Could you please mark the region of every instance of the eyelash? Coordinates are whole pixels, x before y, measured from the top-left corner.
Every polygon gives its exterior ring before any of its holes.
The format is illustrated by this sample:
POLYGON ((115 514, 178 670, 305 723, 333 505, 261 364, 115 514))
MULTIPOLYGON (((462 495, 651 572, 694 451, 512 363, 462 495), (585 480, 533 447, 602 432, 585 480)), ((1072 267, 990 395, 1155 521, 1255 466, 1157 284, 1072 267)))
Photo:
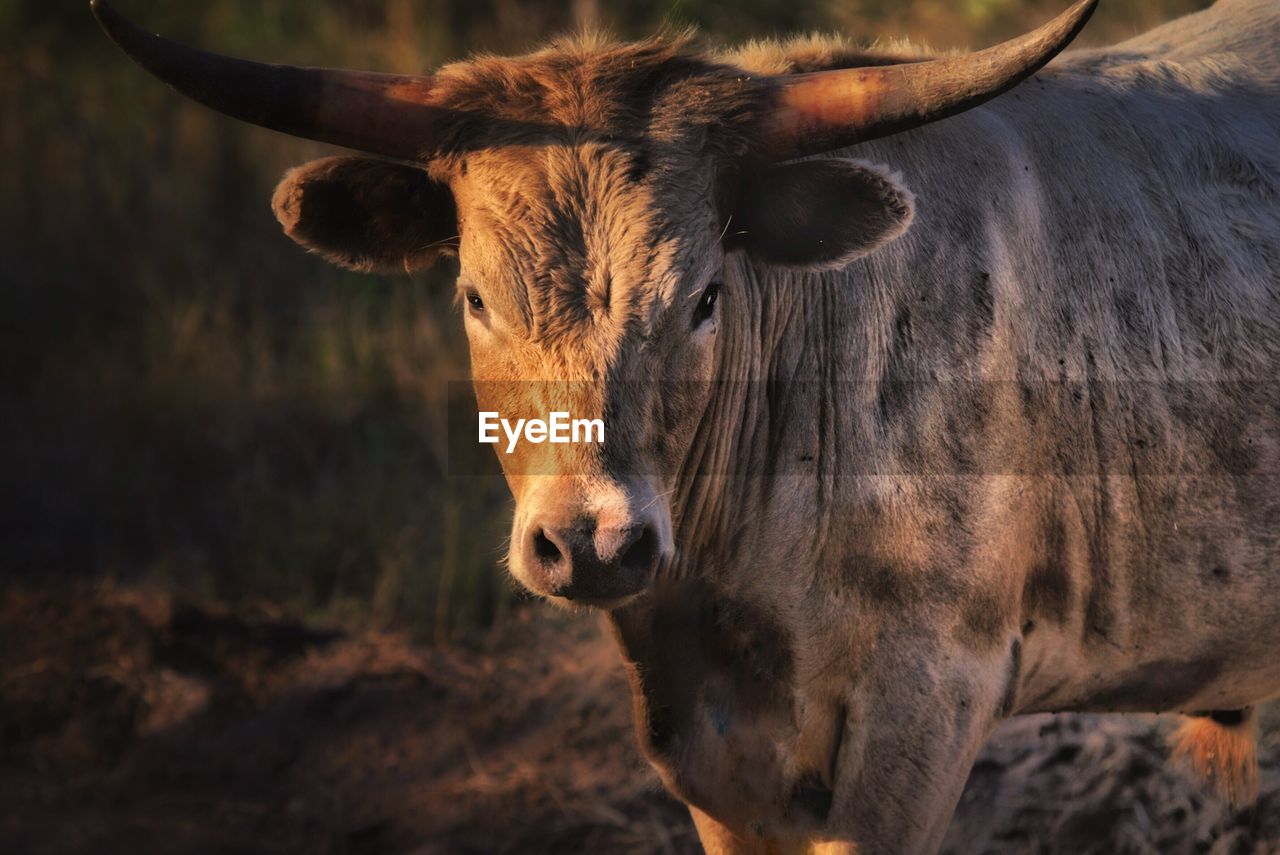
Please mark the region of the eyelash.
POLYGON ((695 329, 711 317, 718 299, 718 295, 722 287, 722 283, 714 280, 705 288, 694 311, 692 324, 695 329))

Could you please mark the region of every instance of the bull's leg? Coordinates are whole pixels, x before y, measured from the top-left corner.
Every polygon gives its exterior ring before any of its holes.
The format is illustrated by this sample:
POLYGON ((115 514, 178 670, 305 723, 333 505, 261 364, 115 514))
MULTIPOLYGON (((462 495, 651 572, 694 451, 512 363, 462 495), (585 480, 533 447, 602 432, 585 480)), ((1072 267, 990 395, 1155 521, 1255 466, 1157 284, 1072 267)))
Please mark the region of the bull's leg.
POLYGON ((849 715, 836 766, 834 799, 826 830, 834 837, 857 842, 860 855, 890 855, 938 851, 976 755, 997 723, 1013 710, 1020 645, 1004 645, 998 637, 985 651, 967 649, 950 636, 885 632, 878 650, 884 654, 869 662, 846 704, 849 715))

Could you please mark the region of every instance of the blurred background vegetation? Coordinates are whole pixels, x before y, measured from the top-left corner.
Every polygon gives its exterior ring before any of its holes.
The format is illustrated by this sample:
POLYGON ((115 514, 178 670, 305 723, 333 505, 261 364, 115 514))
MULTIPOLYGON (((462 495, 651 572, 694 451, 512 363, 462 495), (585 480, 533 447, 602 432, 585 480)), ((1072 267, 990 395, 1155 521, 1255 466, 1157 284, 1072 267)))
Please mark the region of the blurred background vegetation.
MULTIPOLYGON (((500 564, 510 503, 500 478, 448 475, 445 437, 449 381, 467 377, 465 346, 453 308, 450 268, 414 276, 360 276, 333 269, 283 238, 268 208, 269 193, 286 167, 327 153, 326 148, 235 123, 182 100, 127 61, 96 29, 84 0, 0 0, 0 447, 0 575, 25 582, 114 579, 157 584, 187 596, 338 621, 407 627, 421 638, 442 638, 499 624, 520 603, 500 564)), ((668 22, 693 23, 720 41, 831 27, 864 39, 905 35, 942 47, 988 44, 1045 20, 1067 0, 616 0, 117 0, 117 5, 146 28, 217 51, 269 60, 414 72, 478 51, 521 52, 552 34, 592 21, 634 37, 668 22)), ((1106 0, 1081 41, 1106 44, 1207 4, 1200 0, 1106 0)))

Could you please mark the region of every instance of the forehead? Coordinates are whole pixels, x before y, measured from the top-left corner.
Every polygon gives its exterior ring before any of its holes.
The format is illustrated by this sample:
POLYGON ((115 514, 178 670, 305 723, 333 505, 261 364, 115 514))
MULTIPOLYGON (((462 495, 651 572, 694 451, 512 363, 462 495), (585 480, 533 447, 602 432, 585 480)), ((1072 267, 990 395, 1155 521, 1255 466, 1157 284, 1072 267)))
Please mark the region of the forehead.
POLYGON ((590 134, 599 139, 648 140, 676 146, 733 154, 748 146, 765 90, 761 80, 695 52, 689 37, 660 37, 621 44, 589 35, 555 42, 537 53, 515 58, 482 56, 441 68, 434 79, 432 98, 443 110, 438 120, 447 149, 457 151, 561 137, 565 131, 581 139, 590 134))
POLYGON ((473 152, 458 160, 451 183, 458 205, 463 277, 481 288, 495 308, 536 335, 603 321, 653 323, 663 308, 709 275, 718 257, 718 222, 711 190, 711 166, 695 155, 656 155, 640 145, 590 141, 576 144, 568 139, 555 143, 513 145, 473 152))
POLYGON ((522 58, 482 57, 442 69, 436 79, 452 145, 441 166, 457 201, 464 279, 470 279, 495 309, 536 336, 551 330, 582 329, 601 319, 651 325, 666 307, 710 276, 719 258, 719 224, 713 194, 716 166, 741 153, 761 94, 752 79, 691 52, 687 40, 660 38, 622 45, 583 37, 522 58))

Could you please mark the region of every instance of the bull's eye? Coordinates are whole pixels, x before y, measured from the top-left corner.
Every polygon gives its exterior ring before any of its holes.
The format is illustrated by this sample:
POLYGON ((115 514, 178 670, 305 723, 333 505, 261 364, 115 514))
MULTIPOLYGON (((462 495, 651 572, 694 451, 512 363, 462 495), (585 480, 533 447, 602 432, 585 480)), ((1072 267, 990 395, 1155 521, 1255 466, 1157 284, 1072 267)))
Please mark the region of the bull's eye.
POLYGON ((711 281, 704 290, 695 309, 692 321, 692 325, 695 329, 711 317, 714 311, 721 285, 719 281, 711 281))
POLYGON ((467 290, 465 298, 469 306, 475 311, 479 312, 484 310, 484 305, 483 301, 476 290, 467 290))

